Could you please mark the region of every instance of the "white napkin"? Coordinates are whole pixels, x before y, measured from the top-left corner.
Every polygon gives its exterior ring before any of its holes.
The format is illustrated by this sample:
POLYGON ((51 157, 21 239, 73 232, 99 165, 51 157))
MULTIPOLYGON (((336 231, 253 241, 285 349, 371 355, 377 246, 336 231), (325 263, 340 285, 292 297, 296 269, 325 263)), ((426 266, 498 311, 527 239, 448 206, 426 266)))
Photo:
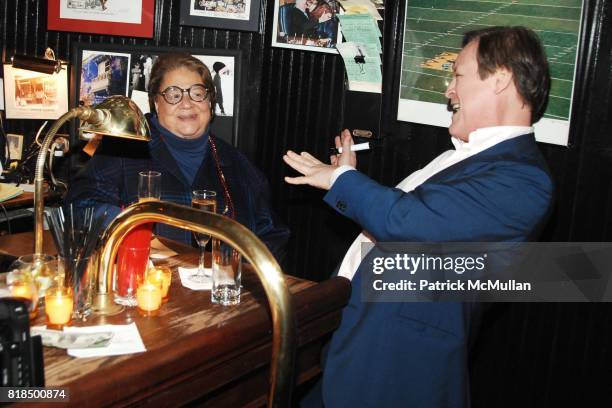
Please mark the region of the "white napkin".
POLYGON ((158 239, 154 238, 151 242, 150 253, 150 258, 155 259, 165 259, 179 254, 172 250, 165 245, 158 239))
POLYGON ((212 286, 212 272, 211 268, 205 268, 205 272, 206 278, 202 283, 191 281, 190 276, 195 274, 198 270, 198 268, 192 268, 178 267, 179 274, 181 281, 182 285, 187 288, 194 290, 211 290, 212 286))
POLYGON ((146 351, 137 327, 135 323, 125 325, 106 325, 82 327, 65 327, 64 332, 85 332, 89 333, 102 332, 112 332, 113 336, 108 346, 100 348, 76 349, 68 349, 68 355, 75 357, 93 357, 108 356, 137 353, 146 351))

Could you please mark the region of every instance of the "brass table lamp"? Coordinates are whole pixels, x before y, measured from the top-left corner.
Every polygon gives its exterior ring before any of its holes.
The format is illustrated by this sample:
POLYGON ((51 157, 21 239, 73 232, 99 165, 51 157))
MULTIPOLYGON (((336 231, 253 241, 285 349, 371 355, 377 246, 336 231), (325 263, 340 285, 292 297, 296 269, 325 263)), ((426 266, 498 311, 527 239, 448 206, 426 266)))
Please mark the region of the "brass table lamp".
POLYGON ((49 130, 44 139, 37 159, 34 182, 34 203, 35 217, 34 221, 35 239, 34 254, 42 254, 43 242, 43 223, 44 201, 43 193, 44 167, 48 151, 58 130, 67 122, 75 118, 77 118, 86 123, 81 128, 82 130, 103 135, 145 141, 150 140, 150 133, 148 125, 142 113, 135 103, 126 97, 117 95, 108 98, 94 107, 80 106, 72 109, 57 119, 49 130))

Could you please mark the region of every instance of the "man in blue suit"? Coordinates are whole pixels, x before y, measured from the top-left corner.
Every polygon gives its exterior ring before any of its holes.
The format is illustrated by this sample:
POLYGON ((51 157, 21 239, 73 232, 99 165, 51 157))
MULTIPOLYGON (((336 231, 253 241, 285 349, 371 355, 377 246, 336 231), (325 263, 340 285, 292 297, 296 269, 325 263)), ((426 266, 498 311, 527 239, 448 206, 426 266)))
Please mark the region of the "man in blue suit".
POLYGON ((422 169, 410 175, 395 188, 384 187, 355 170, 356 156, 350 150, 352 139, 348 131, 336 139, 336 147, 343 147, 343 153, 331 159, 331 165, 324 164, 306 152, 299 154, 290 151, 283 157, 286 163, 303 175, 299 177, 286 177, 290 184, 306 184, 329 190, 324 201, 363 227, 364 231, 351 246, 340 267, 339 275, 352 280, 353 291, 340 326, 332 338, 325 363, 320 396, 325 407, 469 407, 467 351, 475 304, 450 302, 430 303, 368 303, 361 300, 361 280, 363 274, 373 272, 360 265, 361 243, 390 241, 417 242, 470 242, 528 241, 536 235, 548 212, 552 198, 552 181, 535 143, 532 125, 542 117, 547 103, 550 81, 548 66, 542 46, 533 31, 520 27, 494 27, 466 33, 462 50, 455 61, 453 78, 446 92, 452 112, 452 122, 449 129, 455 149, 443 153, 422 169))

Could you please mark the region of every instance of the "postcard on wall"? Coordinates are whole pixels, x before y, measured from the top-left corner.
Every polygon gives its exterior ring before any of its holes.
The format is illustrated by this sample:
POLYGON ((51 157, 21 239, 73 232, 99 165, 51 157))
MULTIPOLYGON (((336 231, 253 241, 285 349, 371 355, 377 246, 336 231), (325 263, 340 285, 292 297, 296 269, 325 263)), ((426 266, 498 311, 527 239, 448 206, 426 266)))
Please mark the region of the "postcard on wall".
POLYGON ((339 5, 336 0, 297 0, 293 1, 285 0, 275 0, 272 41, 272 46, 330 53, 337 53, 336 44, 341 41, 338 19, 339 5))
POLYGON ((27 70, 16 69, 5 63, 4 67, 6 118, 11 119, 56 119, 68 111, 68 70, 64 69, 58 73, 50 74, 45 74, 27 70))
POLYGON ((108 0, 60 0, 60 18, 67 19, 87 20, 135 24, 140 24, 142 15, 142 1, 108 0))
POLYGON ((251 0, 234 0, 233 2, 227 1, 205 0, 190 0, 190 16, 206 17, 221 18, 243 20, 248 20, 251 6, 251 0))
MULTIPOLYGON (((403 45, 404 43, 399 95, 398 120, 448 127, 451 121, 451 114, 447 109, 447 100, 444 93, 452 78, 452 69, 454 61, 461 49, 462 33, 467 30, 464 22, 457 19, 450 3, 437 3, 427 8, 412 6, 409 1, 406 8, 403 45)), ((480 3, 466 4, 462 13, 469 12, 474 21, 478 20, 478 27, 500 25, 521 25, 533 29, 540 37, 545 49, 550 66, 552 80, 548 106, 543 118, 534 126, 537 141, 562 145, 568 144, 572 99, 582 15, 582 0, 566 0, 563 7, 542 4, 534 5, 527 14, 524 5, 507 2, 491 3, 485 11, 480 3)))
POLYGON ((6 145, 5 154, 8 160, 22 160, 23 146, 23 135, 15 134, 10 134, 10 133, 6 135, 6 145))
POLYGON ((216 104, 215 115, 220 116, 233 116, 234 112, 234 108, 235 58, 232 56, 215 56, 193 55, 203 62, 209 69, 212 76, 216 94, 216 104))
POLYGON ((80 78, 79 101, 87 106, 99 104, 108 97, 114 95, 119 95, 128 96, 128 90, 129 84, 128 77, 128 73, 130 65, 131 55, 127 53, 122 53, 84 50, 82 54, 80 78))

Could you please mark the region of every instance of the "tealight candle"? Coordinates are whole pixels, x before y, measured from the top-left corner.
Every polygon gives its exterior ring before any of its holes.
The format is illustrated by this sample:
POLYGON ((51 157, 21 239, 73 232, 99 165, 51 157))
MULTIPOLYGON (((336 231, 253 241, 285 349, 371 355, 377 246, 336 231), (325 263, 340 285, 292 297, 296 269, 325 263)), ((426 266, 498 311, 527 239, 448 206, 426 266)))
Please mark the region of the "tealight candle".
POLYGON ((8 273, 6 279, 9 290, 12 297, 20 298, 26 300, 28 304, 29 315, 30 319, 34 319, 37 315, 38 289, 30 274, 22 271, 15 270, 8 273))
POLYGON ((168 297, 169 289, 171 282, 172 273, 171 269, 166 266, 157 266, 157 267, 150 269, 147 276, 147 280, 152 283, 156 284, 161 285, 162 291, 162 299, 163 303, 168 302, 168 297))
POLYGON ((33 296, 33 288, 30 282, 13 282, 10 287, 11 297, 17 297, 32 300, 33 296))
POLYGON ((159 308, 161 307, 162 299, 162 289, 160 285, 156 283, 152 283, 148 281, 145 281, 138 286, 137 293, 136 295, 138 308, 141 313, 146 316, 156 316, 159 312, 159 308))
POLYGON ((47 327, 53 329, 61 330, 66 325, 70 324, 73 308, 73 296, 70 288, 60 287, 50 289, 45 296, 45 311, 47 319, 47 327))

